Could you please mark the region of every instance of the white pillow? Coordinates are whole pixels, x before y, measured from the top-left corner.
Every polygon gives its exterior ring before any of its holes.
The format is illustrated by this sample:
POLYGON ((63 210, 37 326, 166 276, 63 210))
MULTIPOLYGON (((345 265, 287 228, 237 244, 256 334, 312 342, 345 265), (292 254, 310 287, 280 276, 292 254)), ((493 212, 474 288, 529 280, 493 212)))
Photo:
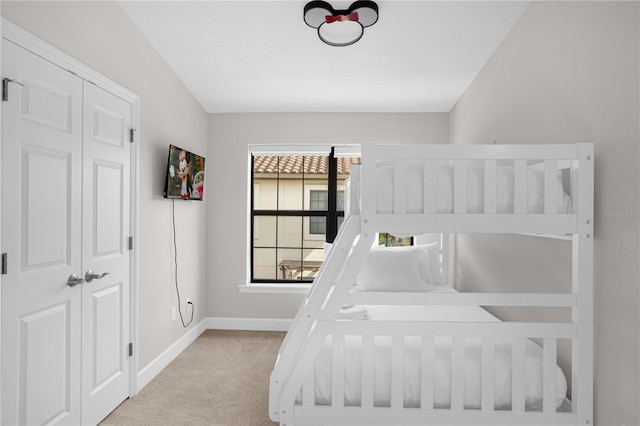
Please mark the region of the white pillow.
POLYGON ((356 290, 361 291, 426 291, 432 279, 429 269, 429 251, 421 246, 413 246, 409 247, 374 247, 367 255, 363 266, 356 279, 356 290))
POLYGON ((442 270, 442 264, 440 258, 440 248, 439 243, 435 242, 430 244, 420 246, 416 246, 428 251, 429 255, 429 271, 432 279, 428 284, 439 285, 448 285, 444 281, 442 270))

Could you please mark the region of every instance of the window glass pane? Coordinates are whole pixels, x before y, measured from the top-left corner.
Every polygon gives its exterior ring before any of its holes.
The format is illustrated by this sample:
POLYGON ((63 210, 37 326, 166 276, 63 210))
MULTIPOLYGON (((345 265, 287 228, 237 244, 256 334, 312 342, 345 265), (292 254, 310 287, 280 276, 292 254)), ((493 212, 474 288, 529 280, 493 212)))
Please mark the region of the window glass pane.
POLYGON ((274 280, 278 278, 278 269, 276 260, 276 249, 258 248, 253 249, 253 279, 259 279, 274 280))
POLYGON ((278 247, 283 248, 301 248, 302 246, 303 225, 302 217, 296 216, 280 216, 278 219, 278 247))
POLYGON ((411 246, 413 243, 413 237, 396 237, 387 233, 379 233, 379 245, 390 247, 401 246, 411 246))
POLYGON ((282 174, 281 173, 278 184, 278 210, 303 210, 303 205, 304 197, 302 175, 282 174))
POLYGON ((296 249, 278 249, 278 259, 279 279, 294 280, 299 280, 303 278, 303 272, 302 251, 300 247, 296 249))
POLYGON ((309 217, 309 234, 316 235, 322 235, 322 236, 326 235, 326 217, 309 217))
POLYGON ((345 199, 344 194, 344 190, 339 190, 337 191, 336 210, 339 211, 343 211, 345 210, 345 206, 344 199, 345 199))
POLYGON ((270 247, 274 248, 277 246, 276 233, 276 217, 272 216, 254 216, 254 247, 270 247))
POLYGON ((314 279, 318 272, 324 260, 323 242, 319 242, 322 244, 315 248, 305 248, 303 251, 303 279, 314 279))
POLYGON ((328 206, 328 190, 311 190, 309 194, 309 210, 327 210, 328 206))

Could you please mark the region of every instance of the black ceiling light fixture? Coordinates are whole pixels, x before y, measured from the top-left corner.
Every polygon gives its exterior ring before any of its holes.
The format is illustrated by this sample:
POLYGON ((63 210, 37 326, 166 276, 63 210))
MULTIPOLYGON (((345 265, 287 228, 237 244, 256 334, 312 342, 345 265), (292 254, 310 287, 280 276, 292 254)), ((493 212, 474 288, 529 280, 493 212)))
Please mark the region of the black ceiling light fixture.
POLYGON ((353 2, 347 9, 341 10, 336 10, 327 2, 319 0, 315 0, 307 3, 304 8, 304 20, 307 25, 317 29, 319 38, 325 43, 332 46, 348 46, 353 44, 359 40, 362 36, 365 28, 374 24, 378 19, 378 6, 374 1, 366 0, 361 0, 353 2))

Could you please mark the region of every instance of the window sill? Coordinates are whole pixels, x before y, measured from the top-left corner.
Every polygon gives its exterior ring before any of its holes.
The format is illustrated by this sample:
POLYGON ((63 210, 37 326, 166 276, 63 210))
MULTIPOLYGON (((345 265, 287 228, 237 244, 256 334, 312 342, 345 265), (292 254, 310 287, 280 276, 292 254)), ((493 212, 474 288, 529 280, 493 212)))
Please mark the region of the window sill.
POLYGON ((301 294, 306 295, 311 287, 311 284, 294 284, 264 283, 259 284, 250 284, 238 285, 238 289, 240 293, 248 293, 271 294, 301 294))

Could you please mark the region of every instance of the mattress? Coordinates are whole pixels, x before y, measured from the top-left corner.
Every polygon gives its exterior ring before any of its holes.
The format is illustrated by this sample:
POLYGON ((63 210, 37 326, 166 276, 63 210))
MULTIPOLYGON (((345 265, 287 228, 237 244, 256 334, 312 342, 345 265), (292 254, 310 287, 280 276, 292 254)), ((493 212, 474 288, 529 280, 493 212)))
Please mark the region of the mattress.
MULTIPOLYGON (((407 202, 406 213, 423 213, 424 181, 424 167, 422 161, 407 161, 406 172, 406 196, 407 202)), ((393 213, 394 185, 394 165, 382 161, 377 167, 376 209, 377 213, 393 213)), ((466 170, 466 213, 484 213, 484 166, 467 165, 466 170)), ((498 166, 496 170, 496 213, 514 213, 514 166, 498 166)), ((437 189, 436 202, 436 213, 452 213, 454 206, 453 166, 445 163, 438 163, 436 170, 437 189)), ((526 199, 527 213, 544 213, 544 194, 545 180, 544 171, 538 167, 526 167, 527 183, 527 195, 526 199)), ((571 213, 571 197, 564 192, 560 173, 558 173, 556 193, 557 213, 571 213)))
MULTIPOLYGON (((366 315, 369 321, 383 320, 495 322, 499 320, 480 307, 472 306, 366 306, 366 315)), ((481 404, 482 340, 468 336, 465 340, 464 377, 464 408, 469 409, 479 409, 481 404)), ((451 337, 434 337, 434 408, 451 408, 451 337)), ((498 337, 495 344, 494 393, 494 409, 511 409, 512 373, 511 363, 512 353, 511 339, 498 337)), ((374 406, 390 407, 391 387, 391 336, 376 336, 374 343, 374 406)), ((344 401, 346 406, 359 406, 361 399, 360 391, 362 375, 361 366, 361 336, 346 336, 344 346, 344 401)), ((542 406, 543 389, 542 348, 530 340, 526 340, 525 355, 525 410, 540 410, 542 406)), ((404 407, 420 407, 421 355, 421 337, 406 337, 404 351, 404 407)), ((315 405, 331 405, 331 380, 332 346, 331 337, 328 336, 315 362, 315 405)), ((556 408, 561 405, 567 393, 567 381, 561 369, 556 366, 556 408)), ((437 291, 456 291, 441 285, 437 291)))

